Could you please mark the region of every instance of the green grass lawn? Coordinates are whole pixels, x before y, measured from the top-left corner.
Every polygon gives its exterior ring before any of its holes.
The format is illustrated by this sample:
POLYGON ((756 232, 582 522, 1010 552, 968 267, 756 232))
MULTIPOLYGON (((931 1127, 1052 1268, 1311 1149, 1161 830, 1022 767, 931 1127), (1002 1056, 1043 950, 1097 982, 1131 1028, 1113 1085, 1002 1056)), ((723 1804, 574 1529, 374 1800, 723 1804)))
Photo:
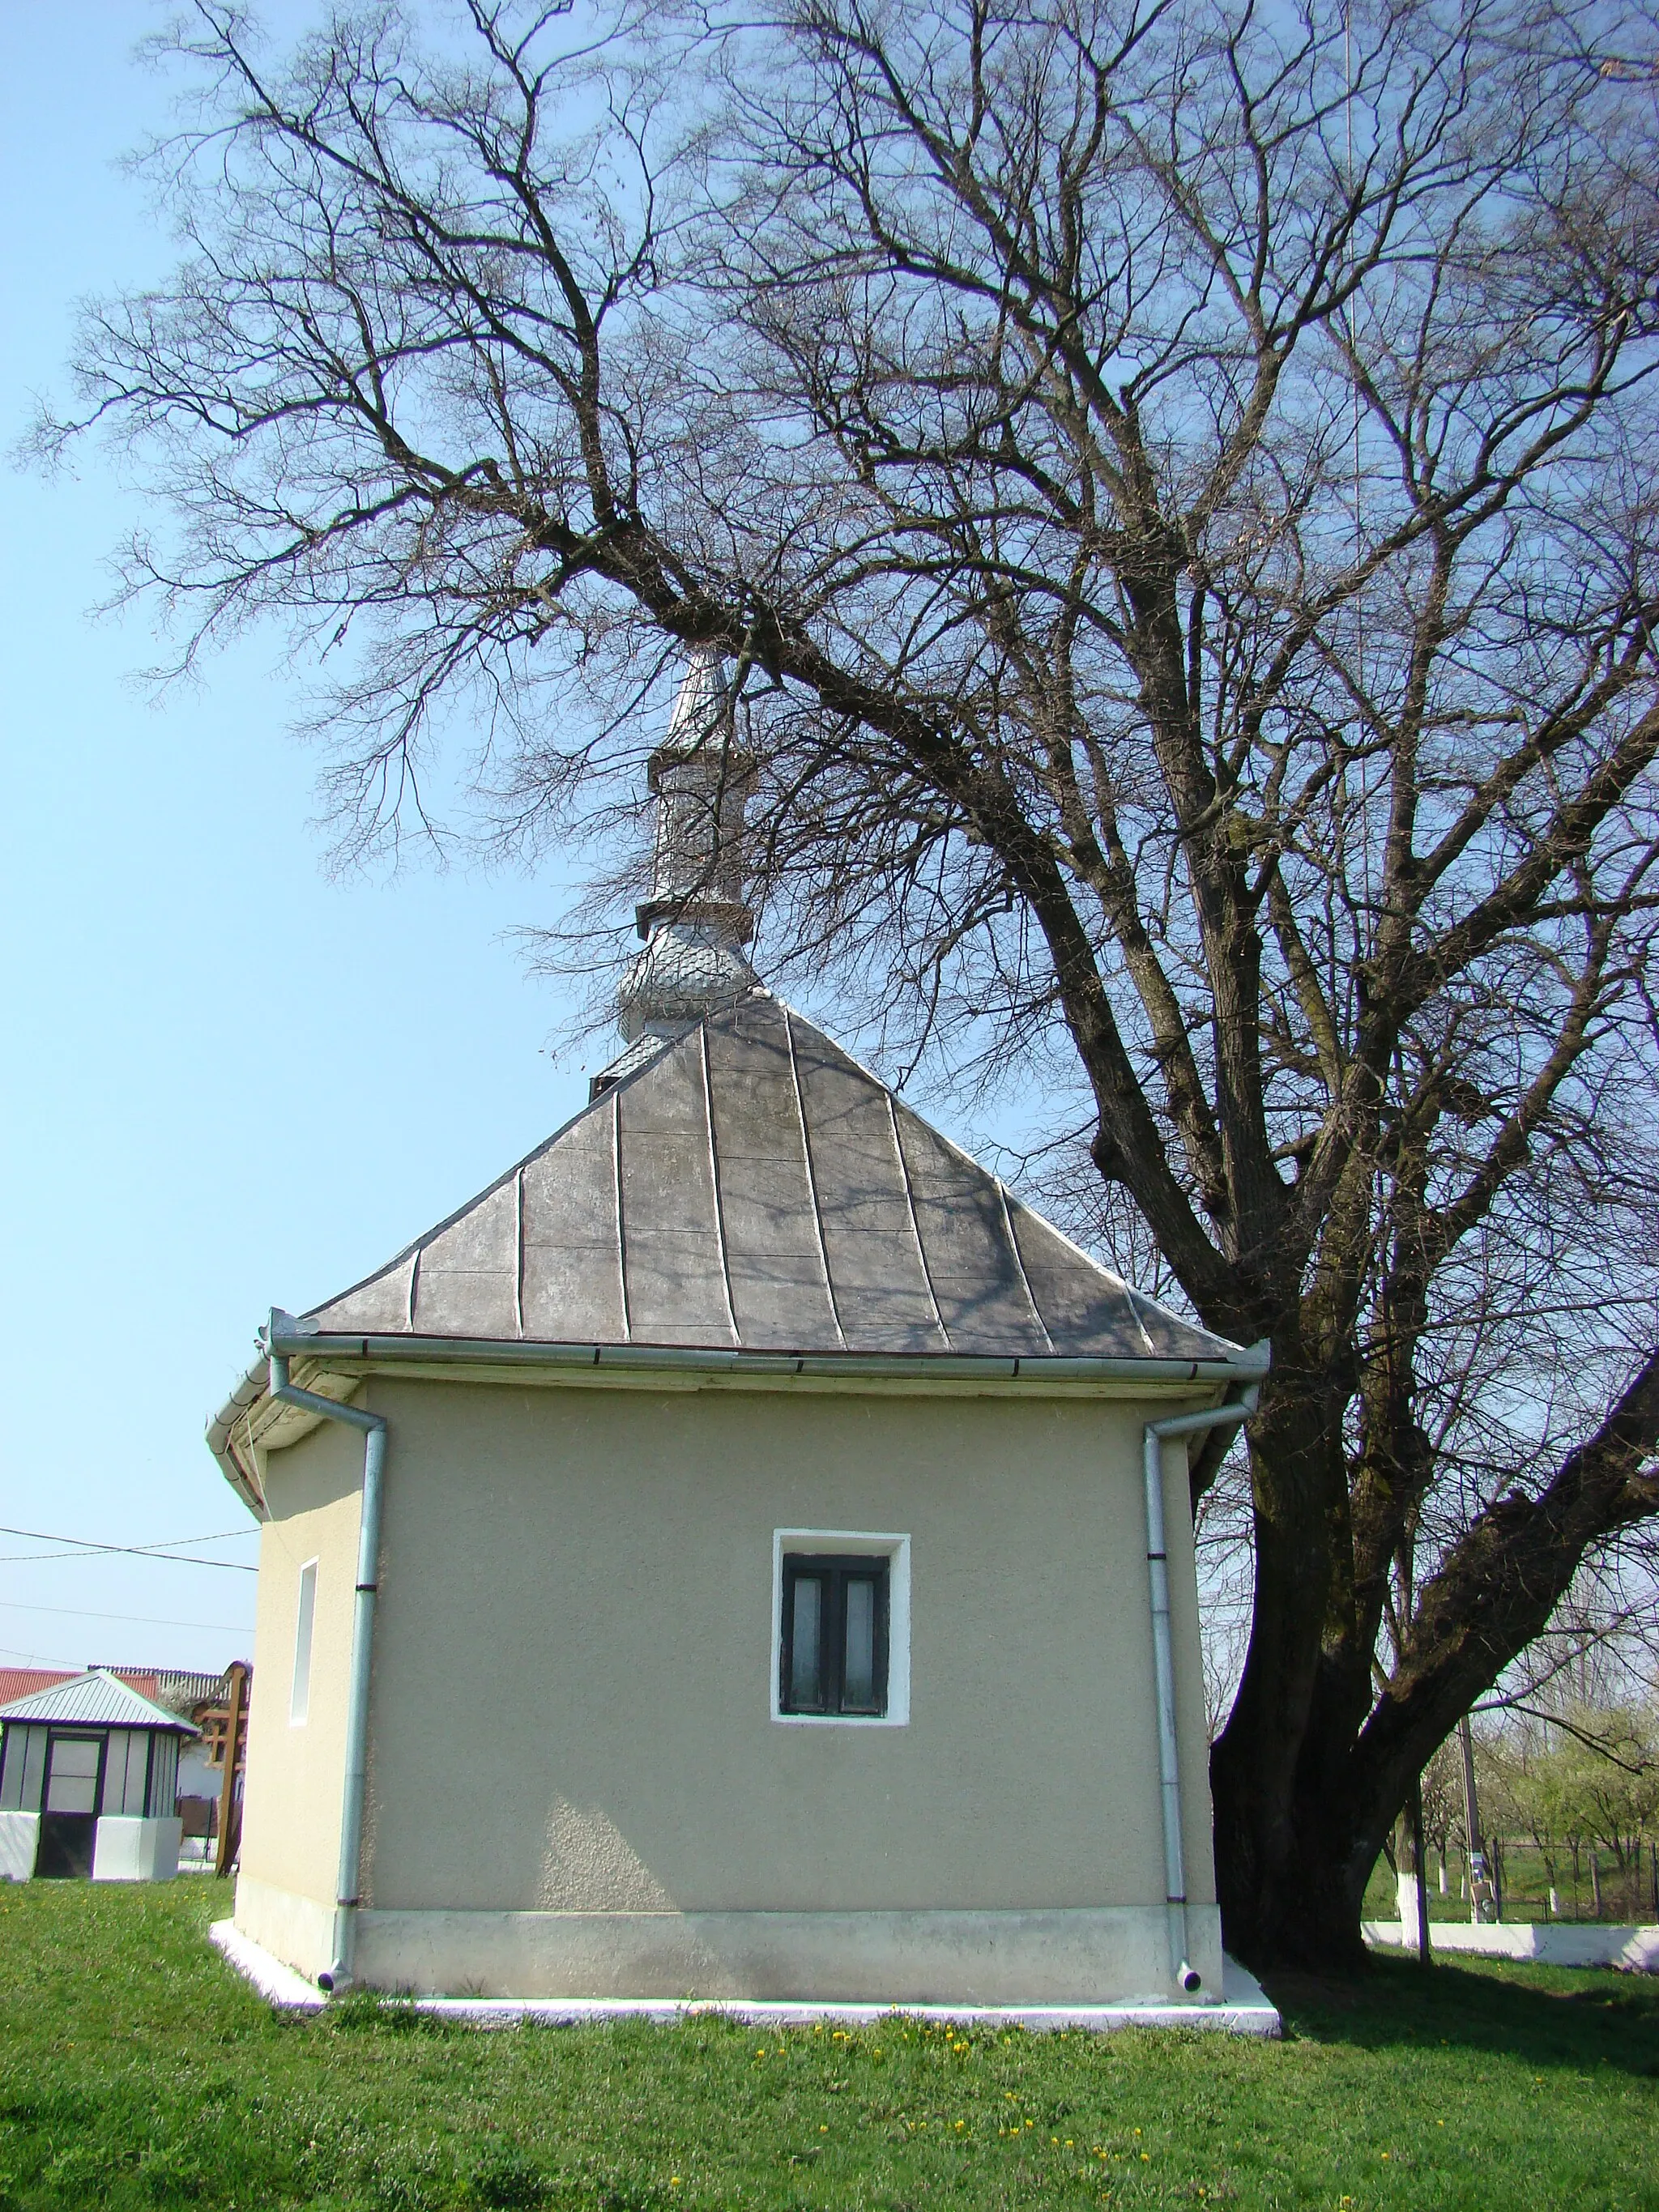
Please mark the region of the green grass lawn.
POLYGON ((1479 1965, 1433 1969, 1389 1960, 1355 1988, 1279 1984, 1287 2038, 1277 2045, 1196 2033, 1038 2036, 931 2031, 896 2018, 846 2037, 822 2028, 767 2033, 719 2021, 486 2032, 429 2024, 407 2008, 348 2001, 319 2018, 280 2019, 237 1979, 204 1942, 207 1921, 228 1909, 226 1887, 199 1878, 148 1890, 46 1883, 0 1890, 0 2212, 179 2206, 362 2208, 383 2212, 538 2206, 626 2212, 700 2207, 1164 2206, 1388 2207, 1659 2208, 1659 1984, 1613 1975, 1479 1965))

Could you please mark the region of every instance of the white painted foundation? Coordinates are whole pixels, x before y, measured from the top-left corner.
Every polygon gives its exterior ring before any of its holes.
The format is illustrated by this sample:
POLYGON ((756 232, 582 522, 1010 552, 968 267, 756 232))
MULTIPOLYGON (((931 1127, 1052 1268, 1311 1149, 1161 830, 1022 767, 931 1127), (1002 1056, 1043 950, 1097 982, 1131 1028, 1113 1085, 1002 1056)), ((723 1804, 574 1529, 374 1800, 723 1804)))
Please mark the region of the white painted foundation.
MULTIPOLYGON (((1018 2027, 1029 2032, 1107 2032, 1128 2027, 1211 2031, 1275 2039, 1283 2032, 1279 2014, 1253 1977, 1228 1958, 1221 2002, 1204 2006, 1170 2002, 1042 2006, 906 2005, 649 1998, 535 2000, 422 1997, 410 2000, 420 2012, 481 2029, 522 2024, 573 2026, 627 2018, 644 2018, 667 2024, 703 2013, 767 2027, 871 2024, 896 2015, 967 2026, 1018 2027)), ((212 1924, 209 1936, 230 1965, 275 2007, 284 2011, 319 2013, 330 2001, 314 1986, 226 1921, 212 1924)))
MULTIPOLYGON (((440 1997, 462 1991, 506 2000, 626 2000, 1010 2006, 1174 2002, 1169 1987, 1167 1912, 1161 1905, 1017 1911, 386 1911, 365 1908, 356 1916, 356 1977, 368 1987, 440 1997)), ((244 1876, 237 1888, 237 1929, 310 1978, 329 1962, 333 1919, 322 1907, 244 1876)), ((1188 2008, 1220 2001, 1223 1966, 1218 1908, 1198 1905, 1188 1908, 1189 1952, 1204 1980, 1188 2008)))

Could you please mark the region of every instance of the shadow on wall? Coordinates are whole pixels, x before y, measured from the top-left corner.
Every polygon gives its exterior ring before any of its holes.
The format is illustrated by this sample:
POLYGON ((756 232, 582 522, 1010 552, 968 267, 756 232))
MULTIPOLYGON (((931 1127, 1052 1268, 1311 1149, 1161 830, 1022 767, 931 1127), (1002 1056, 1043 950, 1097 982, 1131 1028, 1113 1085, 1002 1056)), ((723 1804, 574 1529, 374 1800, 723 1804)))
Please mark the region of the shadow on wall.
POLYGON ((1499 1972, 1437 1964, 1425 1972, 1413 1960, 1374 1958, 1364 1972, 1347 1984, 1288 1973, 1267 1974, 1263 1982, 1284 2017, 1287 2036, 1376 2051, 1431 2043, 1520 2059, 1538 2069, 1607 2065, 1643 2080, 1659 2080, 1659 1976, 1504 1965, 1499 1972))

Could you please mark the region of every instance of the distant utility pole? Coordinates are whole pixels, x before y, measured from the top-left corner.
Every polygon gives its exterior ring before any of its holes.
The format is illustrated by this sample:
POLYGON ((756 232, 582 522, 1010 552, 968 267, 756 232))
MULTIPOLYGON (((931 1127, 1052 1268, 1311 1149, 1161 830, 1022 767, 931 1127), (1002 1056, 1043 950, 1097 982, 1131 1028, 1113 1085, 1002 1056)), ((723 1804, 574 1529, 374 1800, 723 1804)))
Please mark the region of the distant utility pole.
POLYGON ((1469 1871, 1471 1918, 1475 1924, 1495 1918, 1493 1890, 1488 1875, 1480 1829, 1470 1721, 1466 1714, 1458 1723, 1462 1765, 1469 1871))

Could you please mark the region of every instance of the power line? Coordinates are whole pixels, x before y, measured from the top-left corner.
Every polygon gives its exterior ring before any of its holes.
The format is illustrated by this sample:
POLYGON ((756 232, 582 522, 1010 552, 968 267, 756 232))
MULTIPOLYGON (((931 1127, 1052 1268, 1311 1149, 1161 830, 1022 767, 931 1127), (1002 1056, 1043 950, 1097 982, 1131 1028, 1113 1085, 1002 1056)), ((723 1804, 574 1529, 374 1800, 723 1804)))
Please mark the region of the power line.
MULTIPOLYGON (((155 1547, 118 1546, 0 1524, 0 1533, 33 1540, 75 1546, 75 1552, 48 1554, 0 1555, 0 1564, 21 1563, 39 1559, 78 1556, 91 1553, 141 1557, 226 1571, 258 1573, 258 1567, 240 1563, 204 1560, 155 1547)), ((219 1538, 175 1540, 185 1542, 220 1541, 219 1538)))
POLYGON ((0 1601, 0 1609, 18 1610, 82 1619, 118 1621, 143 1625, 165 1626, 237 1634, 246 1633, 246 1624, 222 1624, 130 1615, 124 1613, 36 1606, 6 1600, 0 1601))
POLYGON ((258 1535, 259 1532, 259 1525, 245 1523, 235 1530, 218 1532, 207 1535, 191 1536, 173 1540, 161 1540, 167 1548, 193 1547, 211 1542, 258 1535))

